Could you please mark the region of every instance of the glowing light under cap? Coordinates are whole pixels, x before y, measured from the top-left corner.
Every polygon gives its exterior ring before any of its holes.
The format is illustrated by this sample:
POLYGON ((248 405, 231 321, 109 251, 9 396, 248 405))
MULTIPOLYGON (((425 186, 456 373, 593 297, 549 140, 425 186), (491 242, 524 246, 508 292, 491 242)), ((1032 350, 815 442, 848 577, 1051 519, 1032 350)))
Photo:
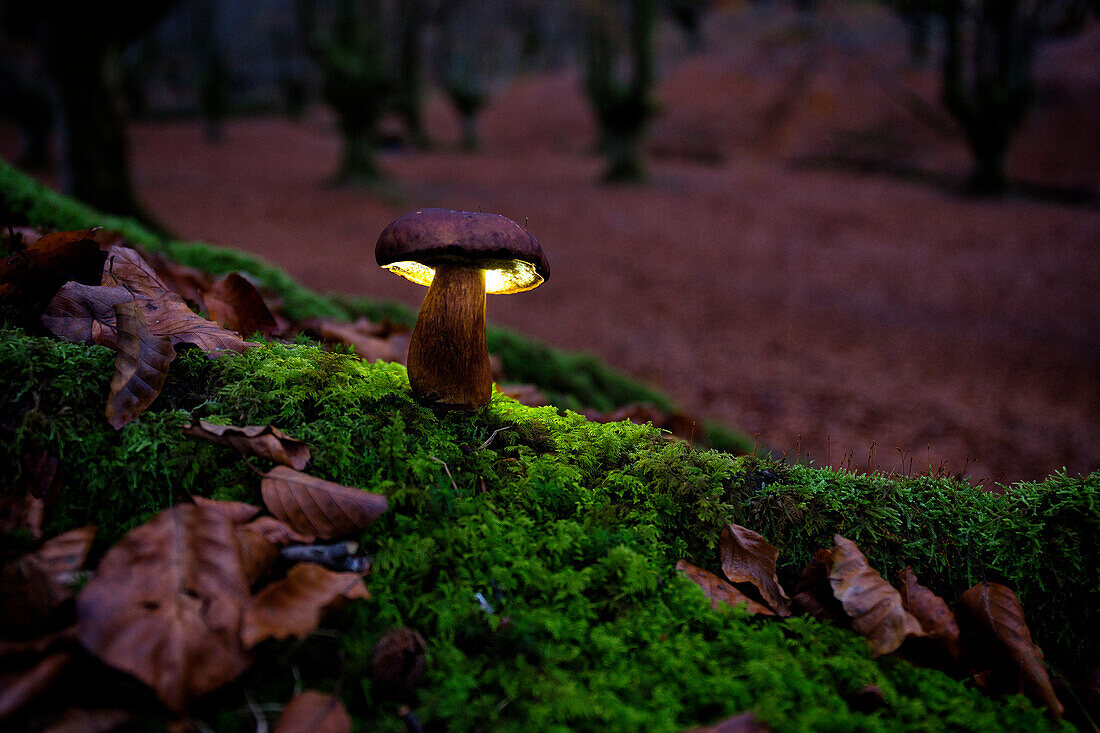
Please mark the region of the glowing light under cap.
MULTIPOLYGON (((533 264, 519 260, 512 260, 505 266, 484 267, 486 292, 490 294, 513 294, 533 289, 542 284, 543 278, 537 272, 533 264)), ((430 286, 434 278, 435 268, 415 261, 402 261, 384 265, 385 268, 411 281, 424 286, 430 286)))

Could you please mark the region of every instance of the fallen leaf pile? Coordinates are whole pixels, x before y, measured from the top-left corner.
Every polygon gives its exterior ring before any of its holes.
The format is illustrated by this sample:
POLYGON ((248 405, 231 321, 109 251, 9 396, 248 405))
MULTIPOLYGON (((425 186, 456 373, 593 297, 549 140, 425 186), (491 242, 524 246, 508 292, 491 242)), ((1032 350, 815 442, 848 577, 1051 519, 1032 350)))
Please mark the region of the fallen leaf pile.
POLYGON ((775 570, 779 551, 750 529, 732 523, 722 530, 719 542, 722 571, 726 578, 681 560, 675 568, 700 587, 716 609, 720 604, 745 607, 748 613, 761 616, 787 616, 796 612, 849 628, 866 638, 872 657, 896 653, 913 662, 955 673, 968 672, 977 683, 995 692, 1025 692, 1047 707, 1054 718, 1060 718, 1065 709, 1056 695, 1039 647, 1033 642, 1019 600, 1011 589, 997 583, 981 582, 958 599, 962 624, 944 600, 919 584, 911 568, 905 567, 899 575, 900 592, 874 570, 853 541, 835 534, 833 548, 818 550, 802 573, 791 597, 780 584, 775 570))
MULTIPOLYGON (((388 509, 386 497, 314 477, 280 464, 262 477, 264 505, 273 515, 260 516, 264 509, 244 503, 198 498, 163 511, 130 532, 105 553, 94 570, 84 568, 96 531, 91 527, 66 532, 0 564, 0 724, 47 697, 52 702, 32 715, 36 724, 60 726, 76 715, 82 730, 96 730, 96 719, 117 726, 139 711, 116 708, 87 709, 66 705, 64 677, 71 665, 101 664, 142 682, 168 711, 184 719, 197 700, 236 679, 253 664, 255 649, 268 639, 307 638, 317 629, 326 613, 347 603, 370 598, 362 576, 370 567, 353 543, 314 545, 317 538, 330 539, 362 530, 388 509), (297 558, 322 557, 329 567, 297 558)), ((190 436, 303 469, 310 460, 309 447, 271 426, 232 427, 198 422, 185 429, 190 436)), ((350 718, 335 697, 306 691, 287 704, 275 730, 350 730, 350 718)), ((40 527, 40 517, 25 511, 20 520, 40 527)), ((52 482, 49 471, 35 480, 52 482)))

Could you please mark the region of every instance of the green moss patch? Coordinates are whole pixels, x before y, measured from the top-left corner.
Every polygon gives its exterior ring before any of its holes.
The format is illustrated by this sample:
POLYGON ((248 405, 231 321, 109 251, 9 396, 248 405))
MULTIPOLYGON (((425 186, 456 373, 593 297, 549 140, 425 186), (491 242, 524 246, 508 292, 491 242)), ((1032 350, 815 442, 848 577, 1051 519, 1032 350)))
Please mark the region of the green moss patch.
POLYGON ((501 396, 475 415, 436 415, 410 399, 404 368, 324 351, 315 346, 271 344, 213 361, 191 350, 174 361, 166 388, 151 410, 117 433, 102 418, 113 355, 105 348, 62 343, 8 327, 0 331, 0 373, 4 374, 0 484, 16 484, 22 455, 36 444, 61 459, 65 476, 49 532, 96 522, 104 544, 190 493, 258 502, 259 477, 234 451, 184 437, 182 427, 194 417, 237 424, 273 424, 312 445, 314 475, 387 494, 392 510, 359 538, 375 557, 370 601, 356 604, 331 619, 335 637, 321 636, 302 644, 270 644, 261 652, 271 658, 209 704, 219 730, 252 726, 250 714, 239 712, 243 687, 255 700, 286 700, 298 674, 309 685, 338 690, 363 729, 399 730, 395 701, 375 698, 369 680, 370 649, 385 630, 403 623, 428 638, 428 670, 416 708, 423 721, 457 728, 673 730, 748 709, 777 730, 970 730, 1052 725, 1025 699, 993 700, 942 674, 889 659, 872 661, 861 638, 808 619, 756 620, 735 611, 711 611, 697 588, 671 570, 680 557, 714 569, 719 527, 731 520, 758 530, 781 549, 782 574, 788 578, 837 532, 853 538, 885 576, 906 564, 949 600, 981 578, 1004 581, 1020 593, 1037 639, 1051 655, 1069 659, 1097 646, 1097 629, 1087 616, 1100 600, 1092 540, 1098 528, 1098 479, 1057 476, 992 496, 948 480, 861 477, 697 450, 630 423, 601 425, 549 408, 528 408, 501 396), (883 689, 888 705, 871 715, 848 703, 868 683, 883 689))

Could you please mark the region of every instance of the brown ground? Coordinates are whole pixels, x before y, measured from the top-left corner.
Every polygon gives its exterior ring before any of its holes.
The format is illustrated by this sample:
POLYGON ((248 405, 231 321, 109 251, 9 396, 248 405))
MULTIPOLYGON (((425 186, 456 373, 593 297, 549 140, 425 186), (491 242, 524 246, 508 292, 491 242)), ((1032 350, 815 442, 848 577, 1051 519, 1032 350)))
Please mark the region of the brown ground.
MULTIPOLYGON (((393 190, 386 196, 325 185, 337 162, 339 141, 323 114, 298 124, 275 118, 233 122, 216 148, 204 143, 198 123, 145 123, 133 128, 135 179, 148 209, 177 234, 249 250, 279 264, 307 286, 418 304, 425 291, 374 266, 373 248, 378 232, 399 213, 425 205, 498 212, 528 224, 549 255, 552 279, 536 292, 489 299, 489 318, 567 350, 586 350, 666 391, 689 410, 742 428, 776 451, 851 467, 962 472, 975 481, 1036 479, 1065 466, 1074 474, 1100 468, 1100 208, 1017 197, 999 201, 964 199, 947 184, 966 170, 966 153, 936 110, 934 73, 909 69, 894 25, 873 13, 833 19, 828 37, 800 45, 788 26, 724 18, 711 23, 709 52, 666 63, 660 93, 665 113, 652 129, 652 182, 642 187, 609 187, 597 183, 601 162, 588 155, 594 132, 574 74, 522 78, 499 90, 482 119, 483 151, 471 156, 452 152, 458 125, 440 100, 428 105, 435 152, 389 153, 382 160, 393 190), (812 164, 828 158, 894 169, 870 173, 812 164), (907 98, 924 99, 930 116, 916 113, 907 98)), ((1011 158, 1013 175, 1046 184, 1100 190, 1098 127, 1100 32, 1052 47, 1042 58, 1044 110, 1029 121, 1011 158)))

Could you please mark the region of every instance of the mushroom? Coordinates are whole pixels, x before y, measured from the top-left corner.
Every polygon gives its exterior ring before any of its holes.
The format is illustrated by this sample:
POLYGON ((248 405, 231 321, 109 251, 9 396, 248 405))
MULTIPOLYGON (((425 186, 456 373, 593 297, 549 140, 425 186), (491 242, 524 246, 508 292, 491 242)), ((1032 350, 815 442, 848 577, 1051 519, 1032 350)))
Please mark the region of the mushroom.
POLYGON ((492 377, 485 335, 485 293, 510 294, 533 289, 548 279, 548 264, 537 241, 527 230, 501 215, 424 208, 397 218, 383 230, 376 245, 377 264, 416 283, 429 287, 410 340, 407 364, 412 392, 419 402, 448 408, 474 410, 488 403, 492 392, 492 377))

